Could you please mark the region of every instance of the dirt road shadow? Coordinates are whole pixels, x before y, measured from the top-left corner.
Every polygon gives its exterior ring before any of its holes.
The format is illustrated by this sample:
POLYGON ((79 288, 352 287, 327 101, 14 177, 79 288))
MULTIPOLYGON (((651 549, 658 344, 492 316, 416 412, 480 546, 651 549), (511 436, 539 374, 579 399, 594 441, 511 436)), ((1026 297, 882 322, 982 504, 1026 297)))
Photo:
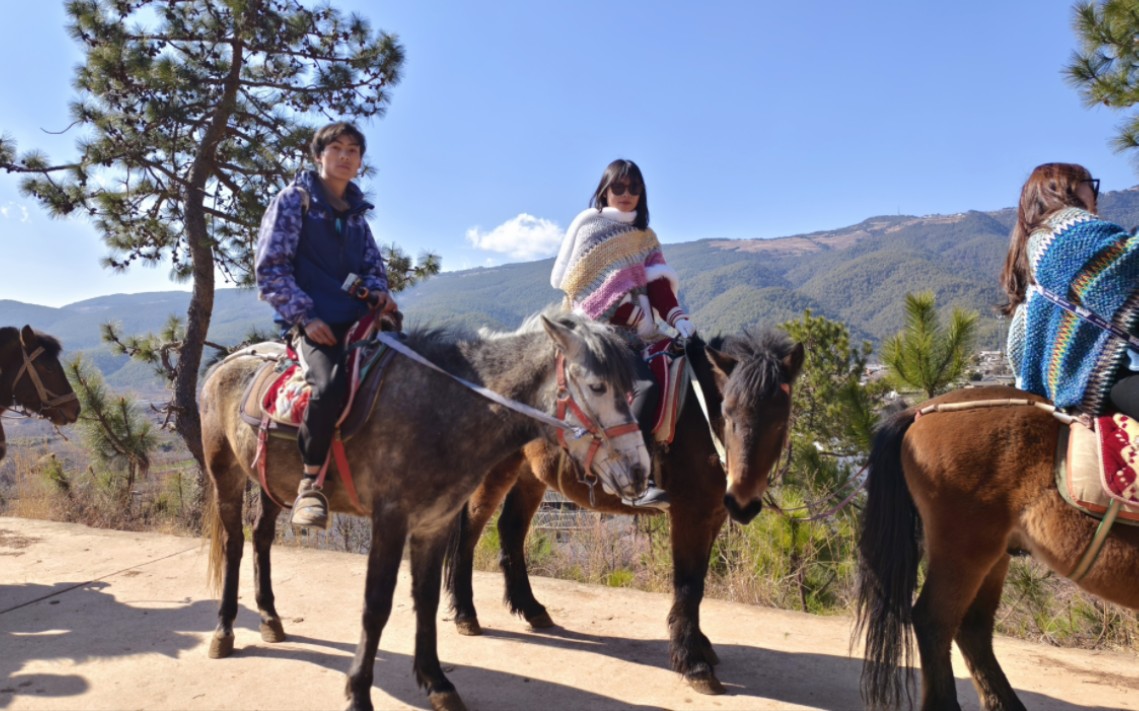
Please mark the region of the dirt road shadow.
POLYGON ((0 670, 0 708, 8 708, 18 696, 57 697, 80 696, 90 688, 90 682, 81 674, 51 674, 22 672, 31 660, 67 661, 77 665, 94 660, 156 652, 172 658, 200 644, 201 625, 216 613, 216 604, 200 601, 192 604, 186 599, 149 601, 146 607, 123 604, 104 591, 111 586, 105 582, 60 582, 49 584, 0 585, 0 670))

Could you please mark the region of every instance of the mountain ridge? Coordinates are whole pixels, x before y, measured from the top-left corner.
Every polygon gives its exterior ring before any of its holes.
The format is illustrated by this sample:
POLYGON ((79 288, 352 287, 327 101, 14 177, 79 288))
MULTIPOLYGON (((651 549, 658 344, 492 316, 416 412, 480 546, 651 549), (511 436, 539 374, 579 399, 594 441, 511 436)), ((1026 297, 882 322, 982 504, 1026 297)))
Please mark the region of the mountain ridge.
MULTIPOLYGON (((665 257, 680 276, 680 297, 698 328, 706 334, 772 326, 800 317, 804 309, 846 324, 854 337, 879 342, 904 327, 904 294, 932 290, 941 309, 961 307, 980 313, 980 340, 987 349, 1001 349, 1004 323, 995 308, 1005 300, 998 283, 1016 210, 1005 208, 993 211, 967 211, 944 215, 878 215, 846 227, 774 238, 723 239, 711 238, 662 245, 665 257)), ((55 308, 8 299, 0 300, 0 325, 30 325, 61 338, 69 354, 83 353, 104 373, 112 387, 152 389, 158 382, 146 366, 113 354, 101 340, 100 324, 114 321, 125 336, 159 331, 171 316, 183 318, 191 295, 183 290, 97 296, 55 308)), ((547 281, 554 259, 547 259, 442 273, 398 295, 408 325, 487 327, 503 330, 515 329, 525 317, 563 298, 547 281)), ((272 309, 248 289, 218 288, 209 339, 222 344, 237 344, 253 330, 275 333, 272 309)), ((1123 225, 1139 225, 1139 190, 1139 186, 1100 196, 1100 212, 1105 218, 1123 225)))

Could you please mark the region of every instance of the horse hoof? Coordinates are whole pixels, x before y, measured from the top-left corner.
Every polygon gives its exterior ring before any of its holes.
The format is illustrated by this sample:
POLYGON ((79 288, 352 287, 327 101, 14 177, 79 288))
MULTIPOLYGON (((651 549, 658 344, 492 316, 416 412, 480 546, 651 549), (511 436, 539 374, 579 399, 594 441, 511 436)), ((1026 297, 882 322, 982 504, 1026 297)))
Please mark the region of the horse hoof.
POLYGON ((287 636, 283 629, 283 623, 278 619, 260 623, 260 631, 263 641, 270 643, 279 643, 287 640, 287 636))
POLYGON ((464 636, 479 636, 484 633, 477 619, 468 619, 460 620, 456 619, 455 622, 458 633, 464 636))
POLYGON ((556 626, 552 619, 547 612, 543 611, 543 612, 533 617, 527 618, 527 623, 532 630, 544 629, 551 628, 556 626))
POLYGON ((226 658, 232 654, 234 650, 235 635, 231 634, 221 637, 216 636, 212 638, 208 654, 209 658, 216 659, 226 658))
POLYGON ((467 708, 456 691, 452 691, 444 692, 431 693, 428 697, 434 711, 467 711, 467 708))
POLYGON ((705 672, 688 674, 684 677, 686 681, 696 692, 707 695, 721 695, 726 693, 726 689, 719 681, 713 672, 709 671, 705 672))

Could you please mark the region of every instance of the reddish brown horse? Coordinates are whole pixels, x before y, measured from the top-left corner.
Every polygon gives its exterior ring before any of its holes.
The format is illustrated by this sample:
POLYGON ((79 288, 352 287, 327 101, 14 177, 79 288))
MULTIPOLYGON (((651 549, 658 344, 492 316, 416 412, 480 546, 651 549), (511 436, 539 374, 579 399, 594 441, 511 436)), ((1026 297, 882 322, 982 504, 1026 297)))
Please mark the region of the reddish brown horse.
MULTIPOLYGON (((708 349, 696 338, 688 343, 687 352, 696 377, 707 397, 713 427, 726 448, 727 472, 721 467, 707 422, 693 393, 689 392, 677 425, 677 435, 667 452, 659 452, 659 483, 670 495, 669 515, 673 563, 673 604, 668 617, 672 666, 699 692, 719 695, 724 689, 713 671, 719 660, 699 625, 699 610, 713 542, 728 515, 743 524, 758 515, 770 472, 779 458, 785 442, 791 407, 791 388, 804 360, 804 347, 772 332, 714 339, 708 349)), ((526 567, 523 542, 547 488, 556 489, 578 505, 607 513, 648 514, 656 512, 626 507, 615 497, 596 491, 594 502, 572 466, 560 466, 557 450, 537 441, 494 468, 472 498, 448 555, 446 581, 458 631, 466 635, 481 635, 472 589, 473 553, 478 537, 500 503, 504 504, 498 521, 507 605, 536 629, 555 625, 544 606, 533 596, 526 567)))
MULTIPOLYGON (((1012 552, 1026 551, 1063 576, 1075 570, 1097 529, 1098 521, 1065 504, 1054 481, 1053 466, 1061 424, 1046 411, 1030 405, 930 413, 915 420, 914 408, 895 415, 882 423, 872 450, 860 549, 861 563, 857 633, 865 631, 866 651, 862 682, 863 698, 872 707, 894 708, 909 700, 913 679, 907 668, 912 657, 910 631, 915 632, 922 669, 922 709, 959 709, 949 654, 954 640, 964 656, 983 706, 989 709, 1024 709, 994 655, 992 641, 995 617, 1012 552), (913 604, 923 537, 929 568, 917 602, 913 604)), ((1114 526, 1098 558, 1078 584, 1090 593, 1133 609, 1139 608, 1139 527, 1114 526)), ((957 391, 923 404, 923 408, 943 403, 1035 397, 1011 388, 995 387, 957 391)))
MULTIPOLYGON (((43 416, 56 425, 70 424, 76 421, 80 413, 80 405, 60 362, 61 344, 57 339, 25 325, 22 329, 11 327, 0 327, 0 414, 15 405, 29 412, 43 416)), ((0 426, 0 461, 6 455, 6 439, 0 426)))

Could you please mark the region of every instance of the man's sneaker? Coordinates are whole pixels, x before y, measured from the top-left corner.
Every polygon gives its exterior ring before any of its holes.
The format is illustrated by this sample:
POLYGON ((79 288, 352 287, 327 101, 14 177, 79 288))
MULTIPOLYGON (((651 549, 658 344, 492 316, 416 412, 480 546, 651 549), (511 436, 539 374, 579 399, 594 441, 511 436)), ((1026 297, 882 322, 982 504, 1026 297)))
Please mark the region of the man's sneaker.
POLYGON ((650 508, 663 511, 667 511, 670 505, 670 501, 668 493, 654 484, 650 483, 643 493, 635 499, 622 499, 623 503, 630 506, 638 508, 650 508))
POLYGON ((290 521, 294 527, 327 529, 329 525, 329 505, 326 497, 320 489, 315 486, 315 479, 308 477, 303 477, 298 490, 298 495, 293 503, 293 509, 290 521))

